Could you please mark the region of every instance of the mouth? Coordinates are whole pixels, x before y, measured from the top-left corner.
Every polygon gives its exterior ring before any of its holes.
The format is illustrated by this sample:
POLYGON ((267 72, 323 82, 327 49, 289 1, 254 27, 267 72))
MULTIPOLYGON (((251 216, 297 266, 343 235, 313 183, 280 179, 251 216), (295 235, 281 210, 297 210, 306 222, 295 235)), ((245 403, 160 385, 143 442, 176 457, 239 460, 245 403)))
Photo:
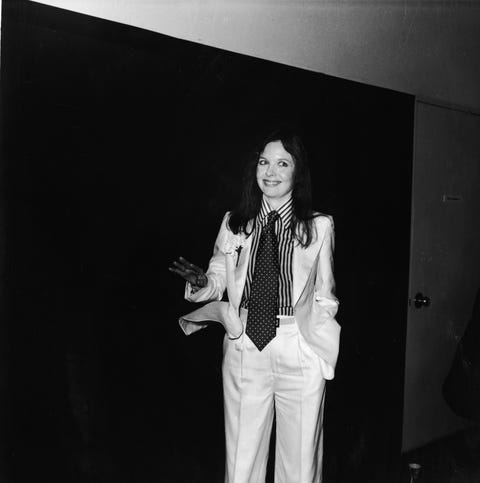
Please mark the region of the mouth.
POLYGON ((276 186, 280 184, 280 181, 268 180, 264 179, 263 181, 264 185, 269 186, 271 187, 276 186))

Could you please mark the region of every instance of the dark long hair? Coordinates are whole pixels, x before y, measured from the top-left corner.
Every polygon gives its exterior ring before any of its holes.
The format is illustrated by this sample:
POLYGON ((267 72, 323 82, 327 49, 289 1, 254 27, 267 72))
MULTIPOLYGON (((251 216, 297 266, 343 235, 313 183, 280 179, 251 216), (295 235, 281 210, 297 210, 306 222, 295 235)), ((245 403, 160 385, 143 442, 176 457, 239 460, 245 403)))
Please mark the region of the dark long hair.
POLYGON ((257 183, 256 174, 259 157, 269 142, 280 141, 285 149, 292 157, 294 161, 294 183, 292 192, 293 204, 293 212, 291 229, 294 237, 303 247, 309 246, 315 236, 315 232, 313 220, 315 215, 312 209, 312 198, 311 181, 307 155, 304 145, 299 135, 294 129, 287 127, 282 127, 273 131, 261 141, 246 164, 243 179, 243 187, 239 203, 231 213, 228 223, 231 230, 235 233, 243 232, 248 235, 247 224, 258 215, 261 207, 262 193, 257 183))

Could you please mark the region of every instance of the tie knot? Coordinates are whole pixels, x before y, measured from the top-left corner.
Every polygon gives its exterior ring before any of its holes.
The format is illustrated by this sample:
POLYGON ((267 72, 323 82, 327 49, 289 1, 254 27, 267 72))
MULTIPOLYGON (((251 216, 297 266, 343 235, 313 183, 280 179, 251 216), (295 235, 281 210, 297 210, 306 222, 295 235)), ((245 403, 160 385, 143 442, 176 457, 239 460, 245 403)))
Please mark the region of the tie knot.
POLYGON ((268 225, 272 225, 279 217, 279 213, 276 211, 272 211, 268 213, 267 218, 267 223, 268 225))

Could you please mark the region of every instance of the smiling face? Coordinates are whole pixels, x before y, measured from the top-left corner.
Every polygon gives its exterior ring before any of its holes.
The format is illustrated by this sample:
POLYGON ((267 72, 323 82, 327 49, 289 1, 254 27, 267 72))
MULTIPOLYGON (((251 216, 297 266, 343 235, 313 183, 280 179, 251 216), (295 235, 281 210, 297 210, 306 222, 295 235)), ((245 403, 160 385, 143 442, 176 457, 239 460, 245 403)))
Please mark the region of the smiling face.
POLYGON ((281 141, 272 141, 266 145, 259 157, 256 173, 257 183, 264 196, 272 209, 277 209, 286 201, 290 198, 293 188, 294 180, 295 162, 291 154, 286 151, 281 141))

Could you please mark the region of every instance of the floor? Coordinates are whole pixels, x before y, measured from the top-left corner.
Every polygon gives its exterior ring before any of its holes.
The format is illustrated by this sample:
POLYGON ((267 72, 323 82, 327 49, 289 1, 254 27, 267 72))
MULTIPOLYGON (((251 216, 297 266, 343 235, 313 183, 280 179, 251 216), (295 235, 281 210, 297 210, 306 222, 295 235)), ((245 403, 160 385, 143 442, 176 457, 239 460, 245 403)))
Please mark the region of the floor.
MULTIPOLYGON (((62 468, 61 462, 65 455, 50 455, 46 448, 37 448, 34 454, 29 455, 29 468, 23 466, 16 476, 1 481, 7 483, 159 483, 223 483, 223 448, 214 446, 206 447, 198 446, 198 455, 188 451, 183 454, 172 453, 169 458, 162 457, 151 444, 143 446, 137 445, 123 447, 123 451, 97 448, 93 451, 74 454, 70 455, 69 468, 62 468), (53 456, 59 459, 56 465, 53 456), (50 478, 45 477, 50 472, 50 478)), ((405 454, 401 458, 400 474, 390 482, 393 483, 480 483, 480 426, 443 439, 405 454), (408 466, 411 462, 422 466, 419 478, 411 479, 408 466)), ((350 483, 343 478, 340 482, 335 478, 326 478, 324 483, 350 483)), ((271 463, 266 483, 273 483, 271 463)), ((382 483, 391 483, 385 479, 382 483)), ((361 483, 371 483, 362 480, 361 483)))
POLYGON ((480 483, 480 425, 442 439, 402 455, 402 474, 401 483, 412 481, 420 483, 480 483), (411 462, 421 466, 419 478, 410 480, 408 466, 411 462))

